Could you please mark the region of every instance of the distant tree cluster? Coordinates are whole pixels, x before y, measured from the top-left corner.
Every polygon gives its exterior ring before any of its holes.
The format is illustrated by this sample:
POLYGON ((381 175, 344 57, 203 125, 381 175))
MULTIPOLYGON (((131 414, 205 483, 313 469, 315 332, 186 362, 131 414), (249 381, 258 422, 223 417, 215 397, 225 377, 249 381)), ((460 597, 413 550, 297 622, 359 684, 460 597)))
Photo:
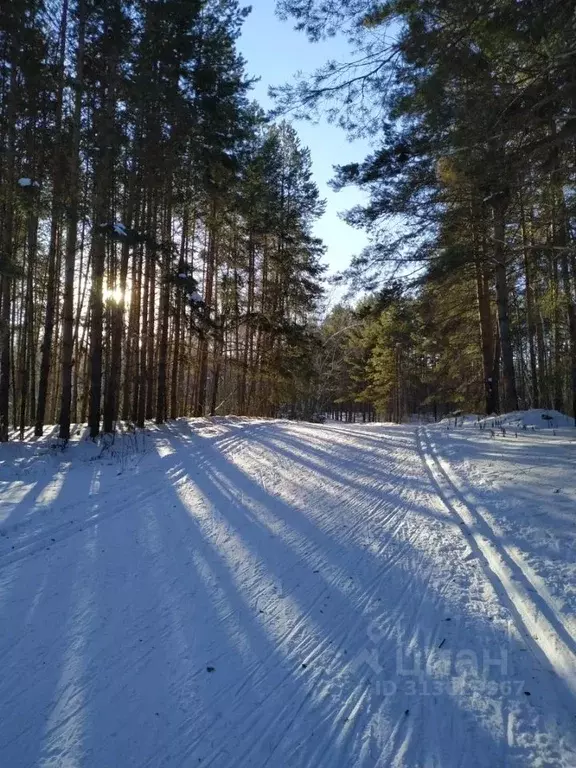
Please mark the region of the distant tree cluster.
MULTIPOLYGON (((570 0, 409 0, 361 1, 279 0, 280 12, 292 18, 313 40, 343 32, 355 43, 358 54, 351 62, 330 62, 314 75, 278 90, 280 108, 307 114, 321 108, 350 132, 371 135, 375 149, 364 161, 337 169, 335 187, 353 184, 368 192, 369 202, 347 213, 348 222, 371 231, 373 244, 355 259, 345 275, 355 286, 372 292, 401 277, 403 289, 380 305, 377 297, 360 325, 337 341, 349 340, 348 382, 337 395, 341 398, 371 399, 388 415, 427 408, 461 408, 491 413, 525 407, 552 407, 576 415, 576 4, 570 0)), ((328 321, 334 324, 345 310, 340 307, 328 321)))
POLYGON ((290 125, 269 123, 249 97, 250 84, 235 45, 247 12, 236 0, 22 0, 0 4, 0 440, 6 441, 13 430, 23 436, 29 427, 41 436, 45 424, 59 423, 60 438, 68 439, 72 423, 89 421, 91 435, 112 431, 120 418, 141 426, 151 417, 159 422, 182 415, 231 412, 268 415, 281 403, 297 399, 311 372, 314 341, 309 324, 320 296, 322 245, 310 232, 323 207, 311 178, 311 160, 290 125))

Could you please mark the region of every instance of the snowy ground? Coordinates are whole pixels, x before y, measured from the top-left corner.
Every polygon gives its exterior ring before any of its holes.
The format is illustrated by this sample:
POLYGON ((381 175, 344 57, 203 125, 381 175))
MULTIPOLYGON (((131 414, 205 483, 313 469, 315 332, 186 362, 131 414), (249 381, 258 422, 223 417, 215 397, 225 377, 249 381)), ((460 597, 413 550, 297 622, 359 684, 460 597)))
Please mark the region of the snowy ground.
POLYGON ((495 433, 466 426, 316 425, 232 419, 183 421, 101 449, 79 439, 62 452, 33 439, 0 447, 0 767, 5 768, 152 768, 193 766, 283 768, 498 768, 502 766, 576 766, 576 430, 495 433))

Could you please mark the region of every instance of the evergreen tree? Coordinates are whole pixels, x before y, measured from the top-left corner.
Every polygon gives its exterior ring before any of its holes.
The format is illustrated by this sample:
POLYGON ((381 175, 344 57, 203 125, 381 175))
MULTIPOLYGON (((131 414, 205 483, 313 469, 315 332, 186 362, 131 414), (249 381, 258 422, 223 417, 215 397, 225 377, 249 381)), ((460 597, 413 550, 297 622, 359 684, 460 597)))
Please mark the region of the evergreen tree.
POLYGON ((282 401, 305 391, 314 341, 309 324, 320 296, 321 244, 311 236, 311 226, 322 209, 310 177, 310 159, 289 127, 268 124, 260 109, 249 101, 250 84, 235 45, 248 11, 235 0, 168 0, 162 3, 74 0, 29 1, 0 10, 0 143, 0 244, 0 439, 7 439, 11 422, 23 432, 32 423, 38 435, 58 418, 61 440, 69 439, 74 421, 89 422, 91 436, 114 430, 119 417, 143 426, 146 420, 217 412, 223 407, 246 413, 273 413, 282 401))
MULTIPOLYGON (((327 3, 284 0, 278 4, 285 15, 292 15, 312 39, 346 31, 362 53, 354 62, 329 63, 310 78, 278 90, 280 108, 293 105, 303 113, 322 106, 350 132, 369 131, 380 146, 364 161, 338 169, 335 185, 357 184, 369 193, 369 204, 349 212, 347 220, 372 232, 373 245, 353 261, 346 275, 358 286, 371 288, 384 282, 400 268, 405 273, 418 271, 421 286, 443 286, 449 295, 475 297, 476 317, 463 310, 460 318, 469 338, 476 338, 481 365, 477 367, 475 391, 482 387, 486 411, 507 410, 534 403, 562 408, 576 415, 575 383, 575 268, 570 217, 574 209, 569 192, 574 179, 571 161, 576 127, 571 107, 576 74, 576 59, 571 42, 572 5, 553 0, 542 4, 506 2, 403 2, 327 3)), ((465 402, 478 402, 470 390, 465 402)))

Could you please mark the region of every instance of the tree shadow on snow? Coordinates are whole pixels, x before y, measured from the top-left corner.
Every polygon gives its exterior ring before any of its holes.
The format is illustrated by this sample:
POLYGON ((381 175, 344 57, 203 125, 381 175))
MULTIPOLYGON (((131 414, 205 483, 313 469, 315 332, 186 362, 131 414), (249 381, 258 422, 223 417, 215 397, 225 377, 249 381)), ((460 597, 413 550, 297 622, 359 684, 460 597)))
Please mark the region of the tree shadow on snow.
MULTIPOLYGON (((143 768, 198 765, 321 768, 388 766, 400 754, 406 768, 428 764, 446 768, 525 764, 531 747, 509 745, 505 734, 529 703, 523 696, 456 696, 450 691, 413 691, 397 667, 399 647, 409 668, 413 645, 435 648, 442 644, 457 652, 460 630, 474 639, 476 652, 507 646, 512 677, 533 669, 521 644, 487 616, 464 613, 469 600, 467 579, 456 589, 454 573, 437 574, 423 539, 440 542, 447 521, 422 504, 408 510, 421 518, 419 533, 412 540, 377 514, 366 522, 372 543, 322 528, 323 518, 272 493, 236 465, 233 458, 245 438, 279 453, 280 428, 246 426, 205 436, 180 421, 161 432, 169 449, 161 460, 163 485, 148 485, 146 476, 132 478, 134 505, 93 523, 44 557, 25 557, 0 572, 0 579, 9 572, 10 594, 3 604, 4 633, 0 650, 4 671, 0 684, 3 720, 0 729, 0 764, 15 768, 53 763, 95 768, 107 765, 143 768), (394 683, 396 691, 388 696, 382 683, 394 683)), ((284 457, 334 481, 328 455, 291 436, 284 457)), ((535 744, 558 715, 545 690, 540 697, 536 686, 530 703, 543 711, 533 722, 535 744)), ((403 502, 401 494, 381 488, 362 497, 368 510, 378 503, 391 512, 403 502)), ((312 497, 334 506, 334 515, 344 514, 336 499, 317 487, 312 497)), ((361 453, 340 451, 350 473, 361 464, 361 453)), ((363 483, 376 482, 376 466, 364 471, 363 483)), ((434 683, 434 675, 423 670, 422 682, 434 683)))

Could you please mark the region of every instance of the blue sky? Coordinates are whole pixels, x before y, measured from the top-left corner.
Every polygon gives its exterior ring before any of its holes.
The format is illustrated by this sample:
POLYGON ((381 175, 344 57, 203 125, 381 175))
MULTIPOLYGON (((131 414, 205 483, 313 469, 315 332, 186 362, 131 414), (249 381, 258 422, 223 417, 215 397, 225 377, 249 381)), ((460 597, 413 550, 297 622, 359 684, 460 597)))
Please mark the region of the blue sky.
MULTIPOLYGON (((304 33, 294 31, 290 23, 279 21, 274 12, 275 0, 251 0, 252 12, 245 23, 238 47, 246 60, 248 74, 262 78, 254 87, 254 96, 265 109, 273 106, 267 94, 269 85, 278 85, 292 80, 296 71, 309 72, 320 66, 329 58, 346 60, 350 53, 346 40, 335 38, 319 43, 309 43, 304 33)), ((323 240, 328 249, 325 258, 331 271, 337 271, 347 266, 352 255, 361 251, 367 240, 365 233, 350 227, 338 218, 338 212, 345 210, 362 201, 363 197, 357 189, 346 189, 337 193, 329 189, 328 182, 333 174, 333 165, 363 159, 369 150, 368 144, 362 141, 348 142, 344 131, 323 119, 319 124, 296 120, 294 124, 303 143, 310 148, 315 180, 322 196, 327 202, 326 212, 315 228, 315 234, 323 240)))

